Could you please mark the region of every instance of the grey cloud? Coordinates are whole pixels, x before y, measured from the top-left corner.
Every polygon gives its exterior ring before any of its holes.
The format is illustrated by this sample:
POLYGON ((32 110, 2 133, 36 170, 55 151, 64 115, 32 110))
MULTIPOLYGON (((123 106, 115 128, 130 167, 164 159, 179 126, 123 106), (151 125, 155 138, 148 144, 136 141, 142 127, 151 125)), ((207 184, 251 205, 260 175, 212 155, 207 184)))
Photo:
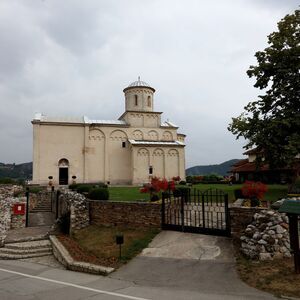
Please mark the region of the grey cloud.
POLYGON ((276 29, 276 24, 284 15, 293 11, 294 1, 274 1, 274 6, 269 0, 265 6, 259 1, 234 0, 216 2, 191 0, 188 5, 183 1, 170 0, 142 1, 134 0, 130 1, 66 0, 23 1, 13 0, 0 2, 0 138, 5 146, 0 147, 0 161, 20 162, 32 160, 32 130, 30 122, 35 112, 39 111, 49 115, 74 116, 86 115, 91 118, 108 119, 118 118, 124 110, 123 88, 140 75, 157 90, 155 97, 155 109, 162 111, 164 120, 168 118, 178 124, 182 132, 187 134, 187 165, 213 163, 242 156, 243 141, 237 141, 226 129, 231 117, 239 114, 246 103, 256 98, 258 93, 252 86, 254 82, 245 75, 249 65, 255 63, 254 53, 266 47, 267 35, 276 29))

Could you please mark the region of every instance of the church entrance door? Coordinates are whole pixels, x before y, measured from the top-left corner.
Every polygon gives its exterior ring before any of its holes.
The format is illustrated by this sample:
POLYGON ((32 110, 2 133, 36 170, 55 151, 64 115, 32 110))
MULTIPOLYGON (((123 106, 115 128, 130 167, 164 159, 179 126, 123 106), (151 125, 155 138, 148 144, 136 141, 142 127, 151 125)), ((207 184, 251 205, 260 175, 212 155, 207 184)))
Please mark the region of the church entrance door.
POLYGON ((59 172, 59 185, 68 185, 69 174, 68 169, 69 171, 69 162, 66 158, 62 159, 58 162, 59 172))
POLYGON ((68 168, 66 167, 63 167, 59 168, 59 185, 68 185, 68 168))

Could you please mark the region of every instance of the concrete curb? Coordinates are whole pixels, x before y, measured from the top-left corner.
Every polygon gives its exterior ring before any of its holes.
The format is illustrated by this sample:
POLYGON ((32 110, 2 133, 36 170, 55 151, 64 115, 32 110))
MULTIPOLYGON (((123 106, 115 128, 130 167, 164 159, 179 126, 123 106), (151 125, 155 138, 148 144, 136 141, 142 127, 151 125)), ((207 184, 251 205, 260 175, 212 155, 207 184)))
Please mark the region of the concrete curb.
POLYGON ((52 244, 53 249, 53 253, 56 259, 69 270, 81 272, 94 274, 101 275, 107 275, 111 273, 115 270, 114 268, 106 267, 98 265, 87 263, 85 262, 75 261, 71 256, 67 250, 54 235, 50 235, 50 240, 52 244))

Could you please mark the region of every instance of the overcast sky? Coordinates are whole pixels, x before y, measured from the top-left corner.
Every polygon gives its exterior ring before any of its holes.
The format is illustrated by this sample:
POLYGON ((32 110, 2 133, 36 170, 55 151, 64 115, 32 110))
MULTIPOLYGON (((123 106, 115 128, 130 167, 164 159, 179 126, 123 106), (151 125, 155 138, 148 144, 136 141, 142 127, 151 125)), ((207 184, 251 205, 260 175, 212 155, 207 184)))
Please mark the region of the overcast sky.
POLYGON ((239 115, 248 102, 254 100, 259 93, 253 86, 254 81, 247 77, 246 72, 250 65, 255 64, 254 53, 267 47, 267 35, 276 30, 277 22, 287 14, 292 12, 298 7, 299 1, 289 0, 251 0, 212 1, 192 0, 126 0, 113 1, 85 0, 0 0, 0 162, 26 162, 32 160, 32 128, 31 121, 36 111, 46 115, 69 116, 87 116, 92 119, 117 119, 124 111, 124 99, 122 89, 139 77, 156 89, 154 101, 155 110, 164 112, 162 116, 163 121, 168 119, 180 127, 180 132, 187 134, 186 161, 188 167, 200 164, 220 163, 229 159, 243 157, 243 141, 236 141, 234 136, 226 130, 231 117, 239 115))

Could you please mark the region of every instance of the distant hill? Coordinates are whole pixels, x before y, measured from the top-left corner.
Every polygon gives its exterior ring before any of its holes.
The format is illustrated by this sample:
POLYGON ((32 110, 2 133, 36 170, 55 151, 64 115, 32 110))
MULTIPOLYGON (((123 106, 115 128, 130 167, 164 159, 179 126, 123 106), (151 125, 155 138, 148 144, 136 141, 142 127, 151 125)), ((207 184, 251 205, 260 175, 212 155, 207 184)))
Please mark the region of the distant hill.
POLYGON ((27 162, 29 163, 15 164, 8 164, 0 163, 0 178, 4 178, 23 179, 25 180, 33 178, 32 177, 32 162, 27 162))
POLYGON ((239 159, 231 159, 233 160, 229 160, 220 164, 210 165, 206 165, 190 167, 191 168, 186 169, 186 175, 208 175, 213 173, 224 176, 227 175, 228 175, 228 171, 230 170, 232 165, 239 161, 239 159))

